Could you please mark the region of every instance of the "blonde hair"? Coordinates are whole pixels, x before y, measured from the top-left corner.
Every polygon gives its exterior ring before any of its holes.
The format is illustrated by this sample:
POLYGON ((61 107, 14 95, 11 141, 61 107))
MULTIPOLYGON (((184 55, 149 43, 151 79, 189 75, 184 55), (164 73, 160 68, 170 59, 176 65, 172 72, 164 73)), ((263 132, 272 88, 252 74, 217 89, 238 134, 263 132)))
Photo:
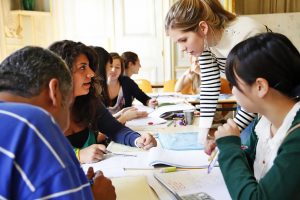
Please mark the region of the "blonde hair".
POLYGON ((179 0, 171 7, 166 16, 165 21, 165 29, 167 33, 169 29, 179 29, 184 32, 194 31, 194 32, 198 30, 198 26, 200 21, 204 21, 214 30, 218 30, 224 27, 226 23, 235 19, 236 17, 234 14, 227 11, 223 8, 219 0, 179 0))

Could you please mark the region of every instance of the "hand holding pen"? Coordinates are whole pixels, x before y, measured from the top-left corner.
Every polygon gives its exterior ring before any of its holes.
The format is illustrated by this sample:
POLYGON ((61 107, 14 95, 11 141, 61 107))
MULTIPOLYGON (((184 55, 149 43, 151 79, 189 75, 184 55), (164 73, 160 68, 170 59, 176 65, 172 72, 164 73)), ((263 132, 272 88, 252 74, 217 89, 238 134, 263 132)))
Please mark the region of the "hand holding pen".
POLYGON ((157 97, 155 98, 153 98, 149 99, 148 103, 147 104, 149 107, 154 108, 158 105, 157 97))
POLYGON ((100 171, 94 172, 93 168, 91 167, 90 166, 87 172, 87 177, 88 179, 93 193, 94 199, 101 199, 114 200, 116 199, 116 195, 114 186, 112 184, 111 180, 104 176, 102 172, 100 171))
POLYGON ((215 166, 217 162, 219 153, 219 149, 216 147, 212 153, 210 158, 210 162, 208 166, 208 173, 211 173, 212 170, 215 166))

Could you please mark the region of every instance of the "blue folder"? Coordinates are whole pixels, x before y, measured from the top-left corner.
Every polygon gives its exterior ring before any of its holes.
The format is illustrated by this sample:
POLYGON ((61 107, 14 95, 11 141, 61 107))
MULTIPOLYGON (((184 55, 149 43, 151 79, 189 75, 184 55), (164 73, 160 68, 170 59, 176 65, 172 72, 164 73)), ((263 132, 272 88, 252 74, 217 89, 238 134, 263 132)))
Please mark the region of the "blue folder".
POLYGON ((158 133, 158 138, 160 143, 163 148, 173 150, 200 150, 204 149, 204 146, 199 143, 198 140, 198 132, 185 132, 181 133, 158 133))

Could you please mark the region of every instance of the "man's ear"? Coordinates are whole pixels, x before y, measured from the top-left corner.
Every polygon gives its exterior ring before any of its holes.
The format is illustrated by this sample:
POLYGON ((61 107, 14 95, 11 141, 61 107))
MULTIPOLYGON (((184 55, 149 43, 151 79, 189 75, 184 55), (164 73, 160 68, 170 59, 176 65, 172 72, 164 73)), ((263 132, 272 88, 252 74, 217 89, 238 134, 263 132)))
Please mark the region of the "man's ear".
POLYGON ((200 21, 198 25, 198 32, 203 38, 206 34, 207 36, 208 31, 208 27, 209 29, 207 22, 203 21, 200 21))
POLYGON ((269 88, 270 88, 267 80, 263 78, 257 78, 255 84, 256 84, 256 88, 258 96, 258 97, 262 98, 265 97, 269 90, 269 88))
POLYGON ((49 97, 53 106, 56 106, 60 105, 61 101, 61 96, 59 88, 59 81, 56 79, 51 79, 49 82, 49 97))

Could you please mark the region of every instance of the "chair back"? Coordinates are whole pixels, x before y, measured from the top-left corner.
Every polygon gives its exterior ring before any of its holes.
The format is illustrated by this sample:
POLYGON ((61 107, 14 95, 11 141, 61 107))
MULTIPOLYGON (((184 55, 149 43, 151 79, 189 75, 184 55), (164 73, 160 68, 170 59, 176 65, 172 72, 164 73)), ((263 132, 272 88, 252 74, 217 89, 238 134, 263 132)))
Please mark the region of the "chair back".
POLYGON ((163 86, 163 92, 172 92, 176 91, 174 90, 176 82, 176 80, 168 80, 167 82, 166 80, 163 86))
POLYGON ((222 78, 221 79, 221 88, 220 93, 225 94, 232 94, 231 89, 229 83, 226 79, 222 78))
POLYGON ((135 80, 135 81, 141 90, 146 93, 152 93, 153 91, 152 92, 152 87, 150 81, 149 81, 145 79, 139 79, 135 80))

